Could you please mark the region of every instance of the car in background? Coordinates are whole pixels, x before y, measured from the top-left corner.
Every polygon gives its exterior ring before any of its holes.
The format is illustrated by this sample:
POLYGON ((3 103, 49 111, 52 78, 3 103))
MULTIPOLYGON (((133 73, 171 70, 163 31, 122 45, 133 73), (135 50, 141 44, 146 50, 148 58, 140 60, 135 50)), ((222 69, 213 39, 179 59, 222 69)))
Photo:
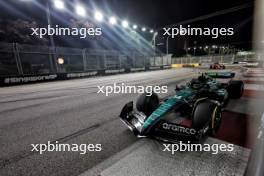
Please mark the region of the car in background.
POLYGON ((210 69, 225 69, 226 68, 225 65, 217 63, 213 63, 215 64, 210 65, 210 69))

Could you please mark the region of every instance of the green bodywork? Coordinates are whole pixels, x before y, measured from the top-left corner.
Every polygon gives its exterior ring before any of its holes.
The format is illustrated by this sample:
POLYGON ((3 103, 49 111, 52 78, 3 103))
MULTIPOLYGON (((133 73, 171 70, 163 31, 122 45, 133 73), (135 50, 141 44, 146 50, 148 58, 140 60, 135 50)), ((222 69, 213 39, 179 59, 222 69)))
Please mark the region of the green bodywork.
POLYGON ((206 72, 206 76, 207 75, 213 78, 218 78, 222 77, 227 78, 231 78, 235 76, 235 74, 231 72, 206 72))
MULTIPOLYGON (((177 103, 184 101, 195 96, 199 93, 200 90, 194 89, 189 86, 185 87, 187 88, 177 91, 176 95, 171 97, 159 106, 145 121, 142 128, 141 132, 147 130, 166 115, 177 103)), ((225 76, 227 77, 233 74, 229 72, 217 72, 219 73, 213 72, 209 72, 204 75, 203 76, 201 82, 205 85, 209 86, 209 90, 216 92, 219 96, 223 96, 227 95, 227 90, 226 90, 222 88, 219 89, 220 83, 217 81, 213 79, 210 78, 215 77, 219 77, 225 76)))
POLYGON ((195 95, 195 91, 193 89, 189 88, 181 90, 176 94, 176 95, 170 98, 160 105, 146 120, 143 125, 142 131, 147 130, 149 126, 153 125, 153 124, 161 119, 169 110, 173 108, 173 106, 177 104, 178 102, 183 101, 187 98, 193 95, 195 95))

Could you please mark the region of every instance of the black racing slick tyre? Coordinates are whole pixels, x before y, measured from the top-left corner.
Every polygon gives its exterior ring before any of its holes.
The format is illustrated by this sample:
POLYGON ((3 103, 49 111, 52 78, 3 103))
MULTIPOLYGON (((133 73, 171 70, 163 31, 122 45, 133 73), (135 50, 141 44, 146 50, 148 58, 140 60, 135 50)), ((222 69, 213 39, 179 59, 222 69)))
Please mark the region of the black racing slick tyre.
POLYGON ((149 116, 159 105, 159 99, 157 94, 153 93, 151 94, 153 95, 149 96, 145 93, 141 95, 140 95, 138 99, 137 98, 136 106, 137 110, 142 112, 147 116, 149 116))
POLYGON ((241 98, 242 94, 243 96, 244 89, 244 85, 243 81, 233 80, 231 81, 230 81, 228 86, 227 89, 228 93, 230 98, 232 98, 236 99, 241 98))
POLYGON ((197 104, 194 108, 192 120, 193 122, 193 128, 198 130, 204 128, 207 124, 209 127, 209 134, 216 134, 220 127, 221 123, 221 108, 217 103, 207 99, 208 100, 204 100, 197 104))

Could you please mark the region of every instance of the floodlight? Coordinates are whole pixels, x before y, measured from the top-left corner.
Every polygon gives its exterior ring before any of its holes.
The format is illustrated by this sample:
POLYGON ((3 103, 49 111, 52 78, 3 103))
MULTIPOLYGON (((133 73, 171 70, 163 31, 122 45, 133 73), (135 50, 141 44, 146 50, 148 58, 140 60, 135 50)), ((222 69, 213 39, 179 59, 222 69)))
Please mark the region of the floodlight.
POLYGON ((138 26, 134 24, 133 27, 133 29, 137 29, 138 26))
POLYGON ((82 5, 78 4, 77 6, 76 4, 75 10, 76 14, 83 17, 86 15, 86 11, 84 7, 82 5))
POLYGON ((55 8, 61 10, 63 10, 65 7, 64 2, 61 0, 54 0, 53 3, 55 8))
POLYGON ((125 19, 122 23, 122 25, 125 29, 126 28, 130 25, 129 24, 125 19))
POLYGON ((103 14, 101 12, 97 11, 96 11, 94 15, 94 18, 98 21, 100 22, 103 21, 103 14))
POLYGON ((109 23, 113 25, 115 25, 117 21, 115 17, 110 17, 109 19, 109 23))

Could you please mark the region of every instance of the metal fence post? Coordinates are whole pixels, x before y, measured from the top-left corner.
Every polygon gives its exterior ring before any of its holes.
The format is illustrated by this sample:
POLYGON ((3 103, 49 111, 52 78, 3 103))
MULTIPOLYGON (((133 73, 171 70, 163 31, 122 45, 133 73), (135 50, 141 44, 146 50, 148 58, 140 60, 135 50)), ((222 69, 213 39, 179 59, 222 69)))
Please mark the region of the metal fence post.
POLYGON ((22 66, 20 57, 18 48, 18 44, 17 43, 13 43, 13 51, 16 62, 17 67, 18 71, 19 74, 22 75, 23 75, 23 67, 22 66))
POLYGON ((55 52, 54 53, 50 53, 50 49, 50 47, 48 51, 49 51, 48 55, 49 54, 50 67, 51 67, 52 72, 55 72, 53 71, 58 72, 58 68, 56 62, 56 48, 52 49, 51 52, 55 52), (54 68, 54 63, 56 65, 54 68))
POLYGON ((232 63, 234 63, 235 59, 235 55, 232 55, 232 63))
MULTIPOLYGON (((50 53, 50 58, 55 65, 56 73, 59 73, 61 71, 61 67, 62 66, 58 65, 57 58, 57 47, 52 48, 54 49, 50 48, 52 49, 48 51, 50 51, 49 55, 50 53)), ((64 60, 66 59, 64 58, 63 58, 64 60)))
POLYGON ((86 71, 87 70, 87 66, 86 55, 86 49, 84 49, 82 50, 83 64, 83 70, 86 71))
POLYGON ((107 58, 106 60, 106 54, 104 49, 103 54, 104 68, 102 69, 107 69, 106 66, 107 66, 106 62, 107 58))
POLYGON ((154 54, 154 66, 156 66, 156 54, 154 54))
POLYGON ((143 55, 142 55, 144 60, 144 64, 143 62, 144 65, 145 70, 146 68, 146 57, 143 55))
POLYGON ((132 55, 133 63, 133 67, 136 67, 136 61, 135 52, 132 51, 132 55))
POLYGON ((118 54, 119 62, 119 69, 121 69, 121 59, 122 55, 121 57, 120 53, 116 53, 118 54))

